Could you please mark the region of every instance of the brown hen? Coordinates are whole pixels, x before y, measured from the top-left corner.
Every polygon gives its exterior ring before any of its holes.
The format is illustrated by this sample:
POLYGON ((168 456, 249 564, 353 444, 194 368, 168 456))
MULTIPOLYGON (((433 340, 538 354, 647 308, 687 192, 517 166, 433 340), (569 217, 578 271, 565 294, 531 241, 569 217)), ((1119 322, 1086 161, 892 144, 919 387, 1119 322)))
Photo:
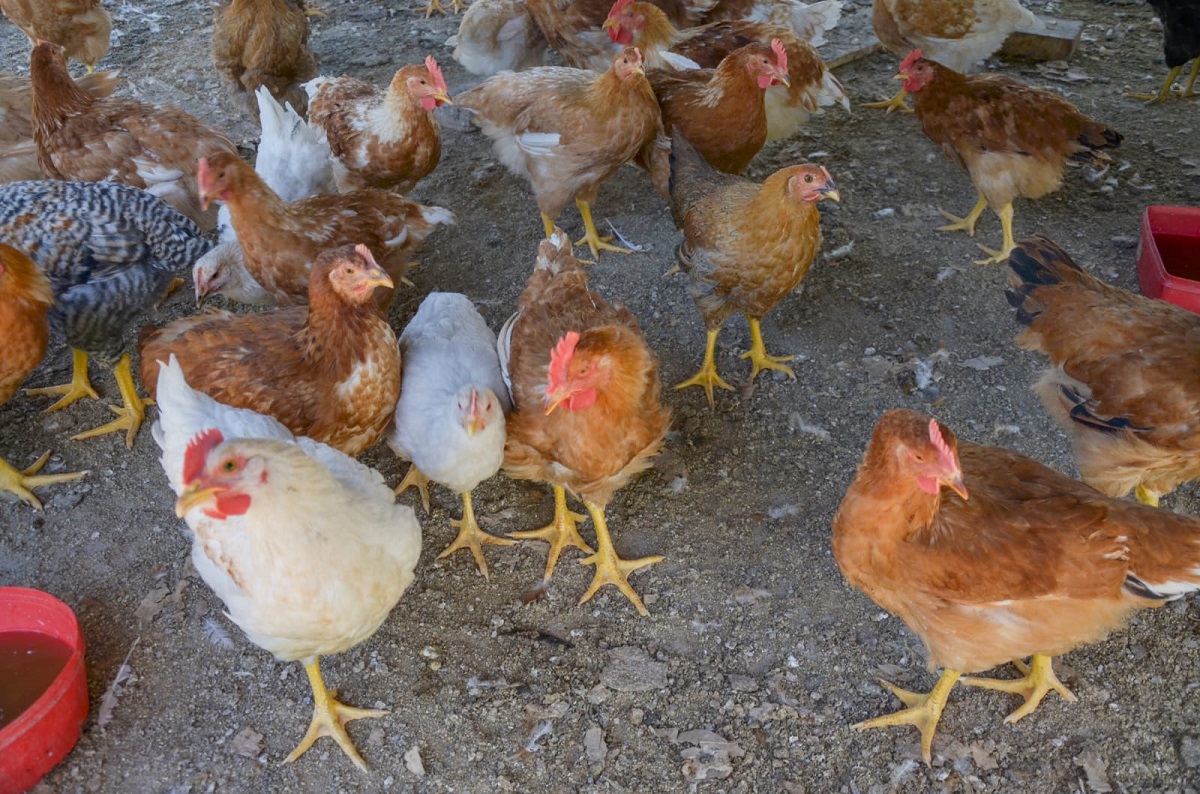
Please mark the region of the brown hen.
POLYGON ((309 29, 304 0, 229 0, 227 4, 217 10, 213 31, 212 52, 216 68, 228 85, 242 110, 257 119, 259 113, 255 92, 261 86, 266 86, 278 103, 288 102, 302 116, 306 111, 308 97, 302 84, 317 75, 317 60, 308 44, 309 29))
POLYGON ((63 47, 67 56, 84 64, 90 73, 109 50, 112 24, 110 15, 99 0, 0 0, 0 9, 35 45, 40 39, 63 47))

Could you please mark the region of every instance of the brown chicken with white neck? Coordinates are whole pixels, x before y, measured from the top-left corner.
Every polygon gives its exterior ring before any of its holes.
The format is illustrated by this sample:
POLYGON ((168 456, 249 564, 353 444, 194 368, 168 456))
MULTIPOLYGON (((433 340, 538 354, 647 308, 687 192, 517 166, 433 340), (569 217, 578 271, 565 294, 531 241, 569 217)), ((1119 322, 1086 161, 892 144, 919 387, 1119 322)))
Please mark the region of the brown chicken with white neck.
POLYGON ((648 347, 635 317, 623 306, 611 304, 587 286, 587 276, 572 253, 571 241, 560 229, 540 244, 535 268, 519 300, 518 310, 500 332, 498 343, 501 365, 511 388, 513 411, 508 418, 504 468, 509 477, 549 483, 555 492, 555 520, 544 529, 513 533, 513 537, 542 540, 551 545, 543 584, 548 583, 562 551, 571 546, 590 553, 581 563, 597 568, 591 585, 579 602, 586 602, 605 584, 615 584, 643 616, 649 613, 627 580, 631 572, 663 560, 659 555, 629 561, 618 557, 605 519, 605 508, 617 490, 650 466, 668 430, 671 412, 662 405, 657 360, 648 347), (595 552, 581 539, 575 524, 585 518, 566 509, 567 489, 583 500, 596 528, 597 548, 595 552))

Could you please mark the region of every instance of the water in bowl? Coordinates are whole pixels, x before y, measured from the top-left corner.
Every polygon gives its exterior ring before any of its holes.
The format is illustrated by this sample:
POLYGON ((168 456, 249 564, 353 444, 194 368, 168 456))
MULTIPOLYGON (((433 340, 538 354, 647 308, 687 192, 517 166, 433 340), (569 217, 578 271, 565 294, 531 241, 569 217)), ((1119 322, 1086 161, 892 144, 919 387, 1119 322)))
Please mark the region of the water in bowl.
POLYGON ((14 721, 42 695, 66 665, 72 654, 71 647, 57 639, 38 632, 22 632, 0 632, 0 730, 14 721))

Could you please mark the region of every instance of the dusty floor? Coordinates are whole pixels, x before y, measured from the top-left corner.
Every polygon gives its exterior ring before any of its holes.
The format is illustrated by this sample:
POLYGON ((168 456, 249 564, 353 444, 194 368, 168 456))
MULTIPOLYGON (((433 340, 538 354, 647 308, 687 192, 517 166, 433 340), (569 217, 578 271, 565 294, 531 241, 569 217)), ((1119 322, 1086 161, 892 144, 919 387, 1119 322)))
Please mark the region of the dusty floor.
MULTIPOLYGON (((86 482, 43 491, 46 512, 0 503, 0 583, 45 588, 77 609, 86 635, 93 712, 77 750, 46 779, 41 791, 689 791, 828 792, 927 791, 1193 791, 1200 788, 1200 711, 1197 612, 1188 600, 1139 617, 1128 631, 1061 660, 1077 704, 1051 696, 1036 714, 1011 727, 1000 720, 1016 704, 1006 695, 959 689, 944 716, 931 770, 920 764, 914 729, 853 733, 849 724, 897 708, 875 678, 927 690, 933 681, 912 634, 844 583, 829 553, 830 521, 879 412, 898 405, 932 412, 970 440, 1006 445, 1072 473, 1067 444, 1028 388, 1041 362, 1011 346, 1017 328, 1002 294, 1007 269, 972 265, 979 252, 967 237, 934 232, 938 206, 964 212, 974 199, 969 182, 920 133, 913 119, 857 109, 817 118, 797 139, 764 151, 751 169, 756 177, 808 156, 826 165, 842 187, 843 205, 825 211, 826 252, 804 287, 764 322, 770 350, 799 354, 798 383, 766 378, 707 407, 699 390, 665 393, 676 420, 659 467, 617 495, 609 516, 624 556, 664 553, 668 560, 633 579, 653 614, 642 620, 614 590, 576 607, 591 574, 576 564, 561 565, 548 600, 524 607, 520 598, 541 576, 544 546, 487 549, 493 578, 484 582, 465 554, 437 563, 460 505, 439 491, 417 580, 376 637, 323 666, 348 703, 388 708, 390 717, 350 727, 372 771, 360 774, 327 739, 294 765, 279 766, 307 725, 312 701, 299 665, 280 664, 245 640, 189 565, 189 548, 146 429, 130 454, 117 436, 77 443, 65 437, 108 418, 103 403, 43 416, 43 401, 19 396, 0 409, 0 451, 16 464, 54 447, 58 468, 93 470, 86 482), (113 708, 100 706, 124 659, 131 671, 113 708)), ((1084 45, 1067 72, 1034 66, 1001 67, 1019 79, 1058 90, 1126 135, 1118 169, 1091 185, 1077 171, 1059 194, 1017 207, 1017 236, 1043 231, 1114 282, 1132 288, 1139 219, 1145 204, 1200 204, 1200 102, 1148 108, 1120 96, 1123 90, 1156 90, 1163 74, 1160 32, 1143 2, 1032 2, 1037 11, 1087 20, 1084 45)), ((426 244, 412 291, 392 311, 399 328, 429 289, 459 290, 474 298, 494 328, 509 314, 530 266, 540 227, 528 189, 495 162, 483 135, 448 129, 441 166, 415 191, 419 199, 454 209, 461 221, 426 244)), ((603 189, 595 210, 648 251, 628 257, 605 256, 592 271, 595 286, 639 315, 669 384, 691 375, 699 363, 704 331, 679 279, 663 279, 677 238, 668 212, 643 176, 626 168, 603 189)), ((119 36, 103 66, 121 66, 126 94, 179 104, 251 144, 257 132, 224 96, 209 62, 209 4, 182 0, 112 4, 119 36)), ((423 20, 398 3, 325 0, 311 37, 327 72, 385 81, 395 68, 434 52, 455 90, 475 84, 440 44, 457 28, 457 19, 423 20)), ((478 491, 475 503, 495 532, 540 526, 553 508, 543 489, 498 478, 478 491)), ((877 54, 838 72, 857 103, 891 92, 894 59, 877 54)), ((738 319, 722 334, 718 363, 725 378, 746 378, 748 331, 738 319)), ((848 50, 868 27, 869 2, 852 0, 830 53, 848 50)), ((0 24, 0 68, 27 73, 27 45, 15 28, 0 24)), ((66 380, 70 357, 59 347, 30 381, 36 386, 66 380)), ((382 445, 364 457, 396 482, 403 469, 382 445)), ((1200 515, 1195 486, 1164 501, 1165 508, 1200 515)), ((990 213, 981 224, 981 241, 996 245, 999 225, 990 213)), ((111 374, 92 371, 105 398, 116 398, 111 374)), ((189 296, 181 294, 164 313, 186 312, 189 296)), ((560 221, 574 233, 581 226, 573 210, 560 221)))

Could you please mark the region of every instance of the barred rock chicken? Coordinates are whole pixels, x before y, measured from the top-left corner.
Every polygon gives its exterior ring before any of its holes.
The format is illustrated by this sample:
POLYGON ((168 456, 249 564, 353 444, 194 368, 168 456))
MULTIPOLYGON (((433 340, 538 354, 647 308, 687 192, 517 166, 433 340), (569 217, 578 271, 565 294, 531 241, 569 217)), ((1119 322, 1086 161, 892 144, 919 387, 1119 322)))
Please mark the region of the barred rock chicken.
POLYGON ((1158 94, 1126 94, 1131 98, 1147 100, 1151 103, 1161 103, 1174 96, 1185 98, 1196 97, 1194 86, 1200 74, 1200 0, 1147 0, 1158 16, 1163 26, 1165 61, 1170 70, 1158 94), (1188 61, 1193 61, 1190 77, 1181 92, 1172 94, 1172 86, 1188 61))
POLYGON ((435 108, 452 103, 444 77, 435 59, 428 55, 423 65, 407 65, 396 72, 386 92, 352 77, 320 77, 307 84, 310 123, 324 131, 335 161, 335 174, 342 193, 366 187, 407 193, 437 166, 441 151, 440 126, 432 114, 435 108))
POLYGON ((208 231, 215 227, 216 211, 206 212, 197 203, 196 160, 220 152, 236 155, 236 148, 226 136, 176 107, 146 104, 126 97, 97 98, 74 84, 55 45, 43 42, 35 47, 31 57, 34 133, 40 165, 48 178, 83 181, 114 181, 141 188, 163 200, 208 231))
POLYGON ((313 266, 308 305, 240 316, 219 310, 179 319, 160 329, 144 328, 141 343, 141 379, 152 395, 159 362, 176 355, 185 374, 197 389, 227 405, 250 408, 273 417, 297 434, 307 436, 355 457, 380 440, 390 420, 400 391, 401 363, 396 338, 372 295, 377 288, 391 289, 392 281, 376 263, 365 246, 346 246, 321 253, 313 266))
MULTIPOLYGON (((872 24, 881 44, 897 57, 904 58, 912 49, 920 49, 925 58, 961 74, 975 72, 978 63, 1000 50, 1007 38, 1019 28, 1036 29, 1039 25, 1037 18, 1016 0, 942 0, 935 2, 916 0, 874 0, 872 10, 872 24)), ((903 88, 889 100, 864 105, 864 107, 885 109, 889 113, 898 109, 908 110, 905 101, 908 91, 903 88)))
POLYGON ((753 347, 740 357, 752 360, 752 380, 762 369, 782 371, 794 380, 795 374, 785 363, 793 358, 768 355, 761 334, 760 319, 800 284, 809 271, 821 245, 820 215, 816 205, 825 198, 840 202, 840 194, 827 169, 810 163, 777 170, 762 184, 719 173, 707 164, 686 138, 676 135, 672 139, 671 176, 671 202, 673 218, 685 237, 676 250, 677 266, 689 276, 688 292, 705 322, 707 337, 704 360, 699 373, 674 388, 703 387, 710 407, 714 404, 713 387, 733 390, 716 372, 715 347, 722 323, 731 314, 739 311, 747 315, 753 347))
POLYGON ((676 29, 659 9, 647 3, 618 0, 603 24, 614 41, 639 47, 644 54, 648 67, 681 70, 718 67, 721 61, 734 51, 753 43, 767 46, 777 39, 781 41, 787 60, 789 81, 776 83, 766 89, 767 141, 790 137, 813 114, 821 112, 822 107, 839 104, 849 111, 849 99, 814 47, 786 28, 751 21, 724 21, 683 30, 676 29))
POLYGON ((35 45, 40 39, 62 47, 68 57, 83 63, 91 74, 95 66, 109 50, 112 24, 110 15, 99 0, 0 0, 0 9, 35 45))
MULTIPOLYGON (((258 103, 261 135, 254 167, 264 183, 284 201, 289 202, 315 195, 337 193, 329 148, 323 132, 311 126, 288 105, 280 106, 264 85, 255 92, 258 103)), ((253 305, 270 304, 272 298, 246 269, 241 246, 231 221, 228 207, 222 205, 218 212, 218 245, 197 262, 193 270, 193 281, 198 307, 207 296, 220 294, 233 301, 253 305)))
POLYGON ((313 691, 314 711, 308 732, 285 762, 295 761, 321 736, 331 736, 359 769, 367 769, 345 729, 346 721, 383 716, 387 712, 354 708, 340 703, 325 689, 318 657, 342 652, 366 640, 377 630, 412 581, 421 546, 420 526, 411 508, 397 504, 380 474, 330 447, 305 437, 295 437, 277 421, 249 410, 229 407, 191 389, 175 359, 164 362, 157 383, 159 418, 152 431, 162 451, 161 463, 177 499, 175 509, 192 531, 192 563, 225 606, 227 616, 244 631, 248 639, 284 661, 302 661, 313 691))
POLYGON ((1013 200, 1018 197, 1039 198, 1060 188, 1067 163, 1089 163, 1100 167, 1112 159, 1106 150, 1119 147, 1123 137, 1105 124, 1092 120, 1054 92, 1029 86, 999 75, 963 75, 922 58, 921 50, 914 50, 899 66, 904 88, 914 95, 914 110, 925 134, 954 162, 968 172, 978 193, 977 203, 965 219, 942 212, 953 223, 939 230, 964 231, 973 236, 975 225, 984 208, 990 206, 1002 221, 1003 241, 999 251, 979 246, 989 257, 979 264, 1004 262, 1015 245, 1012 228, 1013 200))
POLYGON ((846 579, 887 611, 900 617, 928 649, 930 667, 944 669, 930 694, 917 694, 886 684, 909 708, 855 725, 861 729, 910 724, 921 730, 923 759, 930 764, 933 737, 948 695, 961 676, 1032 656, 1029 667, 1016 663, 1025 675, 1017 680, 962 677, 964 684, 1021 695, 1026 702, 1005 719, 1012 723, 1032 713, 1051 689, 1070 701, 1075 699, 1054 674, 1051 657, 1106 637, 1138 609, 1156 606, 1200 587, 1200 520, 1109 498, 1024 456, 1003 449, 959 442, 946 426, 909 410, 892 410, 880 417, 854 481, 844 496, 833 523, 833 554, 846 579))
POLYGON ((195 224, 147 192, 113 182, 69 182, 41 181, 0 184, 0 240, 28 252, 49 278, 55 295, 50 322, 63 332, 73 351, 73 377, 68 385, 28 390, 30 395, 63 395, 48 411, 58 411, 85 397, 99 399, 88 378, 87 365, 89 354, 106 366, 113 368, 124 406, 113 410, 119 418, 107 424, 72 437, 80 440, 125 429, 130 449, 144 416, 145 403, 136 392, 126 337, 131 325, 189 271, 194 261, 212 246, 195 224))
POLYGON ((605 519, 605 509, 612 496, 634 476, 650 467, 669 427, 670 411, 661 405, 658 363, 644 340, 637 320, 624 306, 611 304, 588 287, 586 274, 572 254, 571 240, 558 228, 540 245, 534 270, 519 300, 517 312, 506 323, 497 340, 501 366, 512 395, 513 411, 508 418, 504 468, 509 477, 547 482, 555 489, 555 517, 544 529, 513 533, 516 538, 545 540, 550 546, 544 584, 548 583, 562 551, 570 545, 590 553, 581 563, 596 567, 594 579, 579 603, 587 602, 603 585, 614 584, 644 617, 649 613, 627 580, 631 572, 663 560, 660 555, 625 561, 617 556, 605 519), (598 549, 593 553, 579 535, 575 524, 584 518, 567 510, 566 489, 582 499, 595 525, 598 549))
POLYGON ((1076 462, 1083 481, 1112 497, 1126 496, 1132 488, 1139 502, 1152 506, 1181 483, 1200 478, 1200 317, 1168 303, 1150 299, 1110 285, 1082 270, 1065 251, 1044 237, 1023 241, 1010 255, 1009 301, 1017 310, 1017 320, 1028 327, 1017 339, 1018 346, 1047 354, 1052 364, 1035 387, 1047 409, 1072 437, 1076 462))
POLYGON ((212 52, 215 66, 243 110, 252 115, 259 113, 254 94, 259 87, 266 87, 279 103, 289 102, 301 115, 306 111, 307 96, 301 84, 317 75, 317 61, 308 43, 309 30, 304 0, 230 0, 217 9, 212 38, 212 52))
POLYGON ((504 460, 505 415, 510 408, 508 390, 501 373, 494 334, 465 295, 435 291, 426 297, 400 337, 403 365, 403 385, 386 441, 400 458, 411 461, 411 466, 397 493, 412 485, 418 488, 427 514, 431 510, 427 485, 430 480, 442 484, 463 497, 463 520, 451 522, 460 529, 455 541, 438 555, 440 560, 461 549, 469 549, 485 579, 489 572, 480 544, 511 545, 514 541, 489 535, 479 527, 474 515, 471 490, 498 472, 504 460))
POLYGON ((453 47, 453 58, 473 75, 490 76, 505 70, 517 71, 544 65, 549 44, 531 17, 525 0, 474 0, 464 14, 457 33, 446 40, 446 46, 453 47))
MULTIPOLYGON (((412 253, 437 226, 454 223, 454 215, 446 209, 421 205, 395 193, 370 188, 339 195, 318 195, 287 203, 269 187, 250 165, 236 155, 221 153, 200 162, 197 169, 201 201, 206 206, 217 198, 229 207, 232 223, 242 248, 246 268, 255 281, 281 306, 305 302, 308 296, 309 275, 313 260, 324 250, 347 244, 364 244, 395 282, 403 280, 412 253)), ((384 307, 391 300, 391 291, 377 294, 384 307)))
MULTIPOLYGON (((26 376, 41 363, 47 348, 49 336, 48 313, 55 297, 47 277, 28 256, 11 246, 0 243, 0 339, 5 340, 0 350, 0 405, 12 397, 26 376)), ((85 476, 88 472, 47 475, 38 475, 51 455, 48 451, 30 467, 21 472, 0 458, 0 490, 12 493, 35 509, 42 510, 42 504, 31 491, 36 488, 75 480, 85 476)))
POLYGON ((476 124, 493 140, 498 157, 512 173, 530 179, 547 237, 565 203, 574 197, 586 231, 579 244, 587 243, 597 259, 600 250, 631 253, 600 236, 591 216, 591 206, 601 185, 625 163, 630 161, 662 131, 658 104, 643 71, 642 57, 636 48, 627 48, 613 60, 610 68, 602 74, 584 70, 548 66, 517 73, 501 73, 458 97, 457 104, 473 112, 476 124))

